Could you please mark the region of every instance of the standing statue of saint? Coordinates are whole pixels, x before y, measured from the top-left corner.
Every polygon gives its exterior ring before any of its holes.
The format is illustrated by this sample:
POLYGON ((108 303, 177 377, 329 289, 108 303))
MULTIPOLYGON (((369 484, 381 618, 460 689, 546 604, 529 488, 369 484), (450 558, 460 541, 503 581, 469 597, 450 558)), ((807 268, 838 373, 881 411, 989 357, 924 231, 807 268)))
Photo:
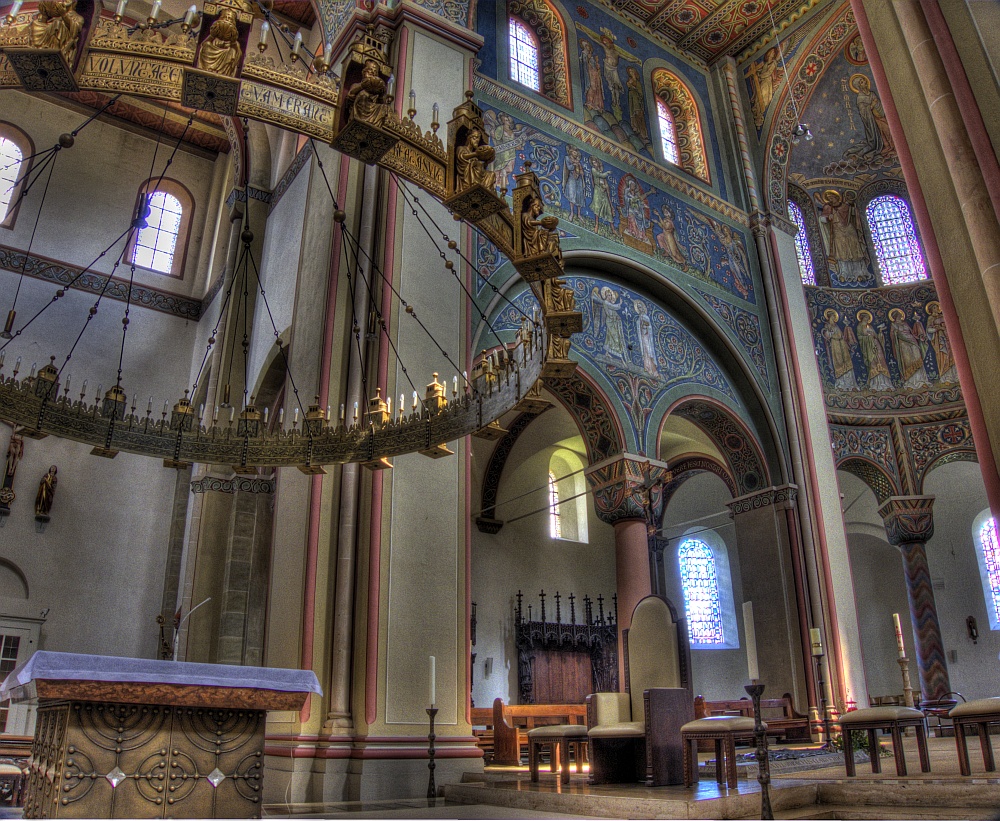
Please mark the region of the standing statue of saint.
POLYGON ((208 36, 202 44, 198 59, 198 68, 234 78, 237 73, 243 53, 240 43, 240 33, 237 26, 237 16, 235 10, 225 8, 210 27, 208 36))
POLYGON ((35 502, 35 518, 40 521, 48 522, 56 487, 58 482, 57 475, 57 466, 52 465, 40 481, 39 484, 35 502))

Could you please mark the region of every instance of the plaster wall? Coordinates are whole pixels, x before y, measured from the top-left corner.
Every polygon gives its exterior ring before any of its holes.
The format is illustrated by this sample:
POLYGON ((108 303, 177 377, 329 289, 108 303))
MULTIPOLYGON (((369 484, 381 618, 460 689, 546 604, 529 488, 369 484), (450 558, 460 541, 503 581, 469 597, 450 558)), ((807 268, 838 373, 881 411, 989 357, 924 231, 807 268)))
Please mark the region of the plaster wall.
MULTIPOLYGON (((166 139, 157 146, 156 141, 97 119, 77 136, 74 147, 59 152, 32 247, 32 253, 81 267, 90 264, 114 239, 127 230, 134 215, 137 194, 143 182, 160 174, 177 141, 166 139)), ((206 215, 215 213, 211 198, 214 162, 181 147, 166 174, 185 185, 196 204, 187 248, 183 280, 137 267, 136 282, 178 294, 192 295, 197 278, 195 272, 204 236, 211 242, 214 232, 214 219, 206 221, 206 215)), ((3 118, 19 126, 32 138, 36 152, 55 145, 60 134, 76 130, 88 116, 19 91, 1 91, 3 118)), ((0 242, 21 249, 27 248, 36 219, 47 169, 22 205, 13 230, 0 230, 0 242)), ((124 239, 93 268, 98 272, 110 273, 116 255, 124 249, 124 239)), ((115 277, 128 279, 129 266, 122 264, 115 277)))
MULTIPOLYGON (((519 703, 517 657, 514 630, 514 617, 517 590, 523 591, 523 615, 528 619, 528 604, 532 605, 534 618, 538 619, 540 589, 547 591, 547 613, 554 613, 553 593, 561 592, 563 619, 569 622, 567 595, 576 594, 577 622, 583 622, 583 596, 604 596, 606 613, 616 588, 614 528, 597 518, 591 496, 587 494, 588 539, 586 543, 552 538, 547 509, 516 521, 509 521, 548 505, 547 481, 551 454, 561 447, 571 447, 587 461, 576 426, 568 413, 558 404, 530 423, 519 438, 507 460, 499 490, 496 517, 506 522, 498 534, 486 534, 472 528, 472 599, 477 603, 477 655, 472 694, 476 707, 489 707, 498 696, 506 703, 519 703), (485 666, 487 658, 492 658, 492 674, 485 678, 485 666)), ((480 481, 493 450, 493 443, 473 439, 473 512, 479 512, 482 492, 480 481)))

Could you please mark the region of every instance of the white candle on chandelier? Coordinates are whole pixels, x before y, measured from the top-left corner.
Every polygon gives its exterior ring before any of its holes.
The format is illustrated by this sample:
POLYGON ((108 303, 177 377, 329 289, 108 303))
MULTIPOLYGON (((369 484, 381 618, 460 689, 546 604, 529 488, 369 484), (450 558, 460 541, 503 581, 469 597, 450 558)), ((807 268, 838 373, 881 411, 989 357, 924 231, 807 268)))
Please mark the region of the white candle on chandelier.
POLYGON ((22 359, 20 356, 16 359, 14 371, 19 371, 22 359))
POLYGON ((345 406, 343 403, 340 405, 339 418, 342 424, 345 418, 345 406))
MULTIPOLYGON (((152 396, 150 396, 148 401, 147 410, 147 414, 151 414, 152 412, 152 396)), ((100 390, 97 392, 100 393, 100 390)))
POLYGON ((331 406, 327 404, 326 411, 326 418, 328 421, 331 417, 331 406))
POLYGON ((355 421, 356 423, 358 419, 359 410, 359 406, 358 402, 354 402, 354 413, 353 417, 355 421))
POLYGON ((199 405, 199 414, 198 416, 200 422, 203 417, 204 417, 204 413, 205 407, 203 403, 199 405))
MULTIPOLYGON (((72 374, 68 374, 65 381, 64 386, 65 392, 69 392, 71 382, 72 374)), ((2 361, 0 361, 0 364, 2 364, 2 361)))
POLYGON ((405 409, 405 394, 401 394, 399 400, 398 410, 398 414, 401 419, 404 415, 405 409))
POLYGON ((259 35, 259 45, 266 45, 270 29, 270 25, 268 21, 264 20, 261 25, 259 35))
POLYGON ((298 421, 299 413, 299 409, 295 407, 293 415, 293 425, 297 425, 298 421))
POLYGON ((391 418, 391 397, 387 397, 386 403, 386 407, 387 413, 391 418))
POLYGON ((303 42, 302 34, 301 32, 297 32, 294 39, 292 48, 291 53, 296 59, 300 54, 303 42))
POLYGON ((265 427, 267 426, 269 414, 269 408, 265 407, 263 413, 263 422, 265 427))
POLYGON ((217 404, 214 409, 212 421, 215 423, 218 421, 219 410, 219 406, 217 404))
POLYGON ((456 374, 453 379, 453 394, 457 395, 458 391, 458 378, 457 374, 456 374))
POLYGON ((82 386, 81 391, 81 396, 85 396, 87 388, 88 380, 85 379, 82 386))
POLYGON ((230 419, 229 421, 231 425, 234 420, 235 412, 235 406, 230 407, 230 419))
POLYGON ((439 125, 439 104, 435 102, 432 107, 432 125, 439 125))
POLYGON ((166 401, 165 399, 162 413, 165 417, 168 412, 169 408, 169 404, 167 399, 166 401))
POLYGON ((416 412, 419 403, 417 391, 413 391, 412 402, 413 411, 416 412))
POLYGON ((23 0, 16 0, 12 5, 8 14, 8 17, 12 20, 17 16, 23 4, 23 0))
POLYGON ((120 0, 117 4, 115 13, 115 17, 120 19, 124 17, 127 6, 128 0, 120 0))
POLYGON ((0 350, 0 368, 2 368, 4 363, 5 357, 5 351, 0 350))
POLYGON ((183 21, 183 25, 190 28, 194 22, 198 10, 196 5, 191 5, 187 10, 183 21))
POLYGON ((34 362, 32 364, 29 378, 34 378, 35 376, 37 364, 38 363, 34 362))
POLYGON ((103 384, 99 383, 96 396, 95 398, 95 402, 100 401, 100 399, 103 394, 103 384))
POLYGON ((157 19, 162 5, 162 0, 154 0, 151 10, 150 15, 150 19, 155 20, 157 19))
POLYGON ((278 424, 279 422, 279 427, 283 426, 283 424, 284 408, 282 407, 279 411, 279 417, 278 424))

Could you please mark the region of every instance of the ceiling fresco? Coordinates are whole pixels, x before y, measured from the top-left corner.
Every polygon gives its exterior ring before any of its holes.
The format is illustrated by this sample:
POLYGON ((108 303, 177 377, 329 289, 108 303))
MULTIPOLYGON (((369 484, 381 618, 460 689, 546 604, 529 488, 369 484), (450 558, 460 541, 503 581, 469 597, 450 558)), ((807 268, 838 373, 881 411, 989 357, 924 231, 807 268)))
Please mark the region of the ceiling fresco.
POLYGON ((629 18, 651 33, 660 36, 681 50, 711 62, 725 55, 736 55, 761 40, 768 38, 773 30, 772 17, 779 30, 817 4, 822 0, 598 0, 600 4, 629 18))

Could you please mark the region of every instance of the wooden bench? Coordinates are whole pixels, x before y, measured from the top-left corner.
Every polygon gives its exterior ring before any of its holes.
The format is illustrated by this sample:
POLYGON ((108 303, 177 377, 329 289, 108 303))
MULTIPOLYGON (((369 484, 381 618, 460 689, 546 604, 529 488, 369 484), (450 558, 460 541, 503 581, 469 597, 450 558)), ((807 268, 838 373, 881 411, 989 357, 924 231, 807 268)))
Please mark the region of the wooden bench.
POLYGON ((491 763, 494 748, 493 707, 488 708, 472 708, 470 717, 473 733, 477 740, 477 746, 483 751, 485 764, 491 763))
POLYGON ((492 754, 490 764, 519 765, 521 761, 522 749, 527 753, 528 731, 537 727, 564 724, 586 724, 586 705, 568 705, 564 704, 548 705, 506 705, 497 697, 491 710, 476 708, 472 709, 472 723, 474 728, 482 726, 485 730, 474 730, 485 755, 489 746, 492 754))
MULTIPOLYGON (((786 694, 781 698, 760 700, 762 720, 767 724, 767 735, 787 741, 810 741, 809 719, 794 709, 790 695, 786 694)), ((695 697, 694 708, 696 719, 711 716, 740 716, 753 718, 753 706, 750 698, 722 701, 707 701, 700 695, 695 697)))

